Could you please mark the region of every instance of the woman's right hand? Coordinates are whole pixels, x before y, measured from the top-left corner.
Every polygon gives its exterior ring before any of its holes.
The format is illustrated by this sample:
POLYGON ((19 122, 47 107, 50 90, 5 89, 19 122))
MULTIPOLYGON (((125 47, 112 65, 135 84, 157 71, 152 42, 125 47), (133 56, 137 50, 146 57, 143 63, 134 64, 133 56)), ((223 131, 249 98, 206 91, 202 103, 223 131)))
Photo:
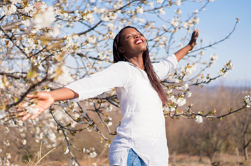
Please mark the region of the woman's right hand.
MULTIPOLYGON (((31 115, 31 118, 32 120, 36 118, 36 117, 47 109, 54 103, 54 99, 51 94, 50 92, 38 92, 36 95, 32 94, 27 95, 27 96, 25 97, 30 98, 30 102, 32 102, 32 100, 35 104, 36 105, 32 108, 37 110, 37 113, 33 115, 32 115, 26 111, 24 111, 18 114, 18 116, 23 116, 22 119, 22 121, 24 121, 28 119, 31 115)), ((22 108, 18 108, 17 111, 21 111, 26 107, 24 106, 28 104, 27 103, 23 103, 25 104, 22 104, 22 108)))

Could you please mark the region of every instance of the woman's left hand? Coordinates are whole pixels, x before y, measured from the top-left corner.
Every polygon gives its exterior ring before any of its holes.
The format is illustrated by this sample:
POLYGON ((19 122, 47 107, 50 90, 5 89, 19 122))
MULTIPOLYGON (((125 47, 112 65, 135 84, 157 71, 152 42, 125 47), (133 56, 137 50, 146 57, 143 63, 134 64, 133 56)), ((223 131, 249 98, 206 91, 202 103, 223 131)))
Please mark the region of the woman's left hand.
POLYGON ((195 47, 196 41, 199 35, 199 31, 200 29, 195 30, 197 29, 195 29, 192 34, 191 40, 190 40, 189 44, 192 48, 193 49, 194 45, 195 47))

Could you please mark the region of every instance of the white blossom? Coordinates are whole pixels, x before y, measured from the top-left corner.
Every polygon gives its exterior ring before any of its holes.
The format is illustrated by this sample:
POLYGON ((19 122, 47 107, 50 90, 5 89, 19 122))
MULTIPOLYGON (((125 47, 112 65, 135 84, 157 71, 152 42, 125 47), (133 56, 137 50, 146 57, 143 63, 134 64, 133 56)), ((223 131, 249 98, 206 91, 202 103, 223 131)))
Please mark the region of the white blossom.
POLYGON ((218 70, 218 74, 221 76, 225 77, 228 72, 224 70, 218 70))
POLYGON ((21 3, 23 1, 19 0, 11 0, 11 3, 14 4, 21 3))
POLYGON ((3 145, 10 146, 10 142, 7 140, 2 142, 5 144, 3 145))
POLYGON ((4 130, 6 132, 4 133, 9 133, 9 128, 6 126, 4 130))
POLYGON ((182 12, 182 11, 178 9, 179 10, 175 10, 176 15, 177 14, 181 14, 182 12))
POLYGON ((215 64, 215 62, 218 58, 218 57, 215 53, 214 55, 210 55, 211 60, 209 61, 213 64, 215 64))
POLYGON ((244 100, 248 106, 251 106, 251 97, 248 95, 244 97, 244 100))
MULTIPOLYGON (((2 119, 7 116, 6 112, 2 110, 0 110, 0 119, 2 119)), ((0 81, 0 90, 1 88, 1 79, 0 81)))
POLYGON ((65 85, 69 84, 69 83, 74 81, 74 80, 71 76, 69 71, 68 70, 65 66, 63 66, 61 68, 62 70, 62 74, 57 77, 55 81, 57 83, 62 84, 60 85, 65 85))
POLYGON ((184 28, 188 28, 189 26, 188 22, 183 22, 183 26, 184 28))
POLYGON ((185 97, 187 97, 187 98, 191 97, 192 94, 193 93, 189 91, 185 93, 185 97))
POLYGON ((194 19, 192 20, 194 24, 198 24, 200 20, 199 18, 194 17, 194 19))
POLYGON ((31 113, 29 114, 34 115, 38 113, 39 109, 37 108, 33 108, 37 105, 33 104, 27 107, 26 108, 28 113, 31 113))
POLYGON ((172 19, 171 24, 173 27, 177 27, 179 25, 178 18, 174 17, 176 18, 172 19))
POLYGON ((35 16, 33 20, 33 24, 39 28, 41 28, 50 27, 51 25, 55 20, 55 15, 54 10, 52 6, 50 6, 45 12, 41 13, 40 13, 36 15, 35 16))
POLYGON ((16 12, 17 9, 15 5, 13 4, 12 4, 8 6, 7 5, 3 6, 3 13, 0 15, 4 15, 9 16, 16 12))
POLYGON ((175 103, 176 103, 176 99, 173 95, 169 98, 167 99, 170 100, 175 103))
POLYGON ((181 4, 181 0, 178 0, 175 2, 177 6, 180 6, 181 4))
POLYGON ((210 2, 214 2, 214 0, 207 0, 210 2))
MULTIPOLYGON (((203 120, 202 116, 198 116, 198 114, 195 118, 197 119, 195 120, 198 124, 203 122, 203 120)), ((200 113, 199 111, 198 113, 200 113)))
POLYGON ((69 149, 68 146, 64 153, 65 154, 69 153, 69 149))
POLYGON ((154 8, 154 4, 155 3, 151 2, 149 4, 151 8, 154 8))
POLYGON ((165 14, 165 12, 164 8, 160 8, 159 11, 160 14, 163 15, 165 14))
POLYGON ((4 166, 10 166, 10 163, 8 159, 6 157, 4 161, 4 166))
POLYGON ((6 158, 9 159, 11 158, 11 154, 10 153, 6 153, 6 158))
POLYGON ((144 10, 142 6, 138 6, 136 9, 136 12, 139 14, 143 14, 144 10))
POLYGON ((73 159, 71 159, 69 165, 70 166, 78 166, 78 163, 73 159))
POLYGON ((22 141, 23 146, 24 144, 25 146, 27 142, 24 138, 22 141))
POLYGON ((163 3, 164 0, 157 0, 158 5, 159 4, 163 3))
POLYGON ((88 157, 93 158, 94 158, 98 155, 97 154, 94 150, 93 152, 90 152, 88 157))
POLYGON ((224 67, 228 70, 232 70, 234 66, 231 62, 224 64, 224 67))
POLYGON ((196 14, 200 13, 199 12, 197 8, 194 12, 196 14))
POLYGON ((186 90, 190 87, 189 86, 188 84, 184 84, 182 87, 182 90, 186 90))
POLYGON ((182 106, 186 103, 186 99, 182 98, 180 98, 175 102, 179 105, 177 106, 182 106))

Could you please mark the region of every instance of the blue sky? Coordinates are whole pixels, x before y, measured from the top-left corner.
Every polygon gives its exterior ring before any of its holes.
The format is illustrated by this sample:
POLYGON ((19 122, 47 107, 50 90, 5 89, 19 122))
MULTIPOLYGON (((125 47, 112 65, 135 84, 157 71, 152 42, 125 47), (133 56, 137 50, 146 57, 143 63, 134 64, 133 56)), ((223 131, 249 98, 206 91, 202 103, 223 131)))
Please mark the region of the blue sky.
MULTIPOLYGON (((225 63, 231 60, 234 65, 234 69, 228 72, 227 76, 218 79, 210 83, 211 86, 223 84, 229 86, 241 86, 250 85, 251 81, 251 55, 249 52, 249 47, 251 47, 251 20, 250 18, 251 14, 250 10, 251 6, 251 0, 216 0, 208 4, 205 11, 200 11, 198 18, 200 18, 200 22, 195 28, 200 30, 200 35, 198 41, 202 38, 204 41, 204 46, 213 43, 222 39, 226 37, 230 33, 234 26, 237 16, 240 20, 240 23, 238 24, 236 29, 230 38, 215 46, 206 50, 203 56, 204 61, 209 60, 210 55, 217 54, 219 57, 214 66, 213 66, 205 72, 205 74, 210 73, 210 76, 213 77, 218 75, 218 70, 222 68, 225 63)), ((166 13, 164 17, 172 19, 174 15, 174 11, 178 8, 182 11, 182 16, 183 20, 186 20, 186 15, 191 14, 195 9, 199 9, 204 5, 201 3, 196 3, 186 2, 179 6, 173 5, 173 7, 165 9, 166 13)), ((179 39, 185 35, 185 31, 177 32, 177 39, 179 39)), ((156 24, 163 25, 163 23, 157 22, 156 24)), ((184 65, 184 62, 180 62, 180 65, 184 65)), ((170 53, 172 53, 178 50, 174 50, 170 53)), ((79 29, 80 28, 75 28, 75 30, 79 29)), ((196 69, 199 70, 200 66, 196 69)))
MULTIPOLYGON (((250 20, 251 14, 250 10, 251 6, 251 0, 215 0, 206 7, 206 10, 201 12, 199 16, 200 20, 199 24, 195 27, 200 29, 200 38, 203 38, 204 43, 212 43, 221 39, 227 36, 232 29, 234 25, 237 16, 240 20, 240 23, 238 24, 236 29, 230 38, 219 44, 207 50, 203 56, 207 56, 212 55, 216 53, 219 57, 214 66, 209 69, 206 73, 210 73, 211 76, 217 75, 217 71, 223 66, 223 64, 231 60, 234 65, 234 69, 227 74, 226 77, 223 77, 211 83, 211 85, 217 85, 221 84, 235 86, 233 85, 241 86, 246 85, 251 83, 251 55, 249 49, 251 46, 251 18, 250 20)), ((201 6, 201 4, 199 5, 188 3, 187 4, 180 6, 181 11, 184 7, 184 12, 187 10, 191 11, 195 10, 197 6, 201 6)))

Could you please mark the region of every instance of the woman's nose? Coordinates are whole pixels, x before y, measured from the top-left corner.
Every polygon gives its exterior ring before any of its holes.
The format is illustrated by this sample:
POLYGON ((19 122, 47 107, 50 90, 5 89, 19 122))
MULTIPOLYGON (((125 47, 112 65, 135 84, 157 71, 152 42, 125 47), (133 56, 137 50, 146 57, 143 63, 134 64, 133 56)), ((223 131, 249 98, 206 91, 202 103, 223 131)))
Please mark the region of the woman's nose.
POLYGON ((135 35, 135 38, 139 38, 140 35, 135 35))

